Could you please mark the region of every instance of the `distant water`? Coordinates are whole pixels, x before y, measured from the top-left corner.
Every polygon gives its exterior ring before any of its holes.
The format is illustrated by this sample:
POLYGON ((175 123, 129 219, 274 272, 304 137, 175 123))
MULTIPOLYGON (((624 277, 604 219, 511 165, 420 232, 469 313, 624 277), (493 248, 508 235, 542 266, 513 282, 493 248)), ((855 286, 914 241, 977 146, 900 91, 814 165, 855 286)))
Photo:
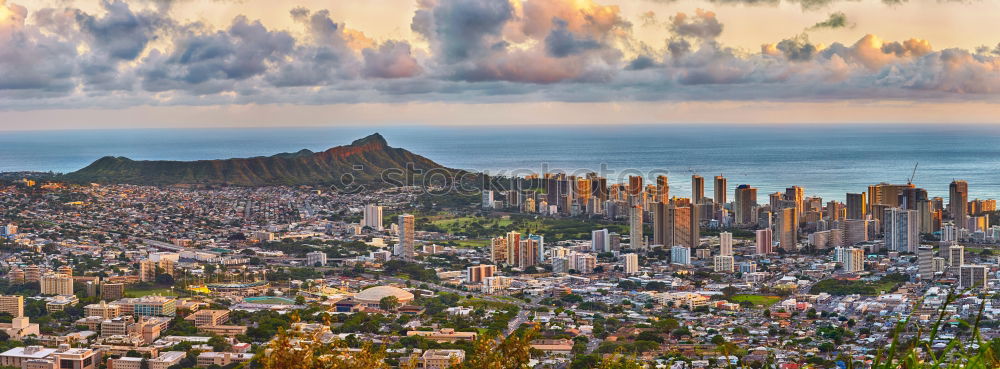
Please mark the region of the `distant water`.
POLYGON ((84 130, 0 132, 0 171, 74 171, 105 155, 124 156, 136 159, 191 160, 257 156, 308 149, 318 151, 344 144, 377 131, 385 136, 391 146, 405 148, 449 167, 493 172, 518 170, 540 172, 545 162, 548 168, 571 172, 582 169, 598 170, 606 163, 612 181, 628 169, 646 173, 656 169, 669 172, 672 195, 690 196, 690 176, 694 171, 706 178, 706 195, 712 196, 712 177, 721 173, 728 178, 730 200, 734 186, 745 183, 757 187, 762 202, 769 194, 794 184, 806 188, 806 194, 844 201, 845 193, 866 191, 868 185, 880 182, 906 183, 916 162, 920 163, 913 183, 928 190, 932 196, 947 197, 948 185, 953 178, 968 180, 972 198, 1000 198, 1000 126, 860 125, 761 126, 757 125, 680 125, 638 126, 585 127, 545 126, 467 127, 358 126, 309 128, 84 130))

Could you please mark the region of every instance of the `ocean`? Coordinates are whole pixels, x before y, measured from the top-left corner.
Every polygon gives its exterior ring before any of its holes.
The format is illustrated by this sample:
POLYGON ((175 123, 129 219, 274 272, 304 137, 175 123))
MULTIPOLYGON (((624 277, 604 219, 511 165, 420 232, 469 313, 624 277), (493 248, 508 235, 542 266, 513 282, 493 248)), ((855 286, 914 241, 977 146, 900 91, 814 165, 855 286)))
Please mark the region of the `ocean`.
POLYGON ((351 126, 292 128, 146 129, 112 130, 0 131, 0 171, 40 171, 71 172, 105 155, 122 156, 142 160, 190 160, 261 156, 307 149, 318 151, 344 144, 378 131, 393 147, 402 147, 449 167, 503 174, 524 174, 558 170, 581 174, 591 170, 604 174, 610 182, 627 181, 627 175, 641 174, 650 179, 661 173, 669 175, 672 195, 689 197, 693 172, 705 177, 706 196, 713 196, 712 177, 721 174, 728 178, 729 200, 734 187, 742 183, 757 187, 761 202, 767 200, 767 194, 794 185, 804 187, 807 195, 844 202, 845 193, 866 191, 868 185, 881 182, 907 183, 915 164, 919 163, 913 182, 933 196, 948 197, 948 185, 954 178, 969 181, 970 198, 1000 198, 1000 126, 976 125, 739 125, 705 124, 699 125, 541 126, 431 126, 351 126))

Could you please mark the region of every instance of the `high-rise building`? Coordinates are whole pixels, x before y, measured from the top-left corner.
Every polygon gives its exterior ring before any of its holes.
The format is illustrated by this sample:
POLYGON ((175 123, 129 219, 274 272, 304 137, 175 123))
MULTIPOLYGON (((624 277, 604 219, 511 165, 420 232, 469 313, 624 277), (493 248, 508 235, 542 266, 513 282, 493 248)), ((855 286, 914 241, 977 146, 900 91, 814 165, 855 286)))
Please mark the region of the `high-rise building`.
POLYGON ((720 206, 724 206, 727 202, 727 179, 720 175, 714 177, 714 190, 713 194, 715 203, 720 206))
POLYGON ((928 200, 918 201, 917 208, 919 223, 919 233, 932 233, 936 231, 935 222, 935 217, 936 213, 933 208, 933 203, 928 200))
POLYGON ((503 238, 505 245, 506 265, 518 266, 522 255, 521 248, 521 236, 519 232, 510 231, 503 238))
POLYGON ((778 210, 777 225, 778 241, 781 248, 789 253, 797 250, 798 236, 798 218, 796 210, 794 207, 789 207, 778 210))
POLYGON ((959 286, 963 289, 985 289, 988 276, 989 267, 986 265, 974 265, 970 264, 961 266, 959 276, 959 286))
POLYGON ((25 282, 40 282, 42 274, 42 268, 36 265, 30 265, 24 268, 25 282))
POLYGON ((657 176, 657 180, 656 184, 657 188, 657 193, 656 202, 664 203, 668 203, 670 198, 670 190, 668 177, 665 175, 657 176))
POLYGON ((494 276, 496 269, 496 265, 483 264, 476 266, 471 266, 467 268, 467 282, 472 284, 481 283, 487 278, 494 276))
POLYGON ((756 230, 756 254, 760 255, 764 255, 769 254, 773 252, 773 247, 772 230, 769 228, 762 229, 756 230))
POLYGON ((481 207, 485 209, 493 208, 494 202, 494 192, 491 190, 482 190, 481 193, 482 196, 481 201, 481 207))
POLYGON ((44 295, 73 295, 73 278, 62 274, 48 274, 41 277, 41 287, 40 292, 44 295))
POLYGON ((383 221, 383 207, 378 205, 372 204, 366 204, 364 211, 363 218, 363 226, 371 228, 375 230, 380 231, 384 230, 383 221))
POLYGON ((733 256, 732 249, 732 233, 728 232, 721 232, 719 237, 720 239, 720 248, 719 255, 726 256, 733 256))
POLYGON ((535 239, 529 238, 522 238, 519 242, 520 244, 518 250, 519 255, 516 266, 520 268, 528 268, 526 267, 537 265, 540 259, 539 244, 535 239))
POLYGON ((24 316, 24 296, 16 295, 0 295, 0 313, 5 313, 9 314, 14 318, 19 318, 24 316))
POLYGON ((674 264, 689 265, 691 256, 690 248, 683 246, 678 245, 671 247, 671 262, 674 264))
POLYGON ((700 236, 700 231, 699 220, 696 208, 691 206, 678 206, 667 204, 656 204, 654 214, 654 244, 669 246, 681 245, 693 248, 699 246, 700 236))
POLYGON ((507 238, 502 236, 500 237, 496 237, 491 239, 491 262, 497 265, 501 265, 508 264, 507 243, 507 238))
POLYGON ((692 204, 700 204, 704 196, 704 178, 698 175, 692 175, 692 195, 691 200, 692 204))
POLYGON ((868 199, 869 212, 875 217, 881 216, 883 213, 874 211, 876 205, 883 205, 889 207, 900 207, 900 196, 905 189, 914 188, 914 184, 905 184, 901 185, 885 183, 878 184, 869 186, 868 199))
POLYGON ((885 222, 885 246, 891 251, 915 253, 919 245, 919 235, 918 212, 915 210, 906 210, 898 208, 891 208, 886 210, 883 218, 885 222))
POLYGON ((848 193, 846 201, 846 219, 865 219, 868 207, 866 203, 866 193, 848 193))
POLYGON ((941 243, 948 243, 957 242, 959 239, 959 228, 953 224, 946 224, 942 225, 941 234, 941 243))
POLYGON ((871 235, 872 231, 875 226, 875 221, 866 219, 856 220, 848 219, 842 223, 843 232, 845 245, 853 245, 871 240, 871 235))
POLYGON ((610 244, 610 240, 609 233, 607 229, 601 229, 592 231, 592 251, 598 253, 609 252, 611 251, 610 244))
POLYGON ((899 195, 899 207, 903 209, 912 210, 917 210, 918 203, 922 201, 926 201, 929 199, 927 191, 924 188, 908 187, 902 189, 899 195))
POLYGON ((797 217, 801 217, 804 213, 804 188, 797 186, 791 186, 786 189, 784 196, 785 200, 794 202, 795 214, 797 217))
POLYGON ((327 266, 327 253, 320 251, 314 251, 306 254, 307 264, 309 266, 327 266))
POLYGON ((964 258, 964 246, 957 245, 953 245, 948 248, 948 268, 958 268, 965 265, 964 258))
POLYGON ((584 274, 588 274, 593 273, 596 266, 596 257, 591 254, 587 254, 581 253, 575 255, 575 269, 579 272, 584 274))
POLYGON ((932 280, 934 276, 934 260, 935 256, 933 248, 927 247, 921 247, 918 252, 918 270, 921 280, 932 280))
POLYGON ((643 233, 643 208, 639 205, 632 205, 629 215, 630 228, 630 248, 633 250, 638 250, 646 248, 643 241, 644 236, 643 233))
POLYGON ((150 282, 155 281, 157 274, 157 263, 153 261, 148 259, 144 259, 139 262, 139 280, 142 282, 150 282))
POLYGON ((639 273, 638 255, 634 253, 630 253, 622 256, 624 267, 624 272, 630 275, 639 273))
POLYGON ((125 283, 105 283, 101 285, 101 296, 102 300, 110 301, 114 301, 125 297, 125 283))
POLYGON ((864 270, 864 251, 859 248, 848 248, 844 250, 843 262, 844 264, 844 270, 848 273, 855 273, 860 272, 864 270))
POLYGON ((403 214, 398 217, 399 240, 400 246, 400 256, 402 256, 404 260, 412 260, 415 255, 415 229, 414 216, 410 214, 403 214))
POLYGON ((730 255, 720 255, 714 257, 714 271, 724 273, 732 273, 734 270, 734 257, 730 255))
POLYGON ((635 199, 639 197, 643 190, 643 177, 639 176, 629 176, 629 182, 627 190, 627 194, 631 199, 635 199))
MULTIPOLYGON (((534 240, 537 250, 538 258, 537 262, 542 262, 545 257, 546 250, 544 244, 544 236, 540 235, 529 234, 528 239, 534 240)), ((608 236, 612 243, 612 248, 615 248, 613 243, 617 234, 613 233, 608 236)))
POLYGON ((956 226, 960 229, 967 227, 967 219, 968 213, 967 209, 968 199, 968 183, 963 180, 954 180, 949 187, 949 201, 948 210, 956 226))
POLYGON ((744 226, 752 225, 758 222, 754 210, 757 205, 757 189, 754 188, 746 184, 744 184, 737 187, 735 191, 735 201, 734 208, 735 222, 737 225, 744 226))
POLYGON ((825 219, 830 222, 831 222, 840 220, 844 218, 845 207, 844 204, 836 201, 830 201, 826 203, 825 219))

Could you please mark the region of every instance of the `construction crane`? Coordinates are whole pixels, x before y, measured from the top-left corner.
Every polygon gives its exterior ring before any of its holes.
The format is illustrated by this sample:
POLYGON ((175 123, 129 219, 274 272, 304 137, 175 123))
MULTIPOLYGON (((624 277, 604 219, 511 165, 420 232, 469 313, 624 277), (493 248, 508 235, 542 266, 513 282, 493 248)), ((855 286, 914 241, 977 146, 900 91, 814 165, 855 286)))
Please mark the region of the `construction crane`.
POLYGON ((908 185, 911 185, 915 176, 915 173, 919 164, 919 162, 916 162, 910 177, 909 178, 907 182, 908 185))

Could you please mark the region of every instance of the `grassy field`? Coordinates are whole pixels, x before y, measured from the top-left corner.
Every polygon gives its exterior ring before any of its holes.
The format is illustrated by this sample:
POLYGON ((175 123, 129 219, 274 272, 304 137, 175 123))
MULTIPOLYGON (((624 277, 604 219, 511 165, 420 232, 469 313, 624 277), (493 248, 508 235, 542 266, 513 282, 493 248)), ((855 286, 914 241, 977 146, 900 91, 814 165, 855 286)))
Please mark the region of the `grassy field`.
POLYGON ((444 242, 453 244, 458 247, 468 247, 472 248, 481 247, 488 247, 490 244, 490 240, 486 239, 478 239, 474 240, 459 240, 444 242))
POLYGON ((449 233, 455 233, 462 232, 468 228, 474 223, 478 223, 484 228, 500 228, 509 226, 513 223, 510 219, 494 218, 474 217, 466 216, 468 217, 463 217, 447 219, 441 219, 432 221, 431 224, 441 228, 449 233))
MULTIPOLYGON (((492 216, 488 217, 474 216, 451 217, 442 213, 428 216, 422 219, 426 225, 422 227, 418 221, 418 229, 423 230, 442 232, 454 235, 465 236, 475 240, 482 240, 502 235, 509 231, 516 231, 522 234, 536 234, 544 236, 547 241, 557 241, 569 239, 588 239, 592 230, 606 228, 610 231, 625 234, 628 228, 621 224, 611 224, 589 220, 574 218, 568 218, 556 219, 514 214, 507 217, 492 216)), ((468 246, 478 247, 487 245, 481 241, 476 241, 468 246)))
POLYGON ((751 295, 735 295, 730 299, 732 302, 739 303, 746 301, 751 303, 757 306, 763 306, 768 307, 780 301, 782 299, 777 296, 751 295))
POLYGON ((126 296, 131 298, 140 297, 157 294, 164 296, 178 296, 178 294, 170 289, 166 288, 153 288, 149 289, 126 289, 126 296))

